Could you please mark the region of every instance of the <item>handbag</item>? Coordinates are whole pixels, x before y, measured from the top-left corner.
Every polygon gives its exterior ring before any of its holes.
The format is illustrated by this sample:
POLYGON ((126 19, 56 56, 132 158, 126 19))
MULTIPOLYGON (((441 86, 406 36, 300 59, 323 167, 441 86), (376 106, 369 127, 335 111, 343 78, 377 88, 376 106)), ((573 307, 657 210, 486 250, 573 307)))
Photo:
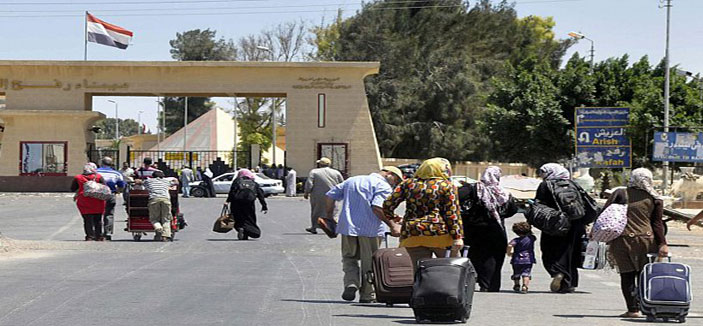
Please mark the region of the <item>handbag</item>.
MULTIPOLYGON (((627 204, 620 204, 612 203, 603 210, 596 220, 591 231, 591 239, 596 241, 605 242, 611 241, 618 237, 623 233, 628 221, 627 214, 627 204)), ((628 200, 627 191, 625 191, 626 203, 628 200)))
POLYGON ((234 222, 229 213, 229 208, 226 203, 223 207, 219 217, 216 220, 213 227, 213 231, 219 233, 226 233, 232 231, 234 228, 234 222))
POLYGON ((104 201, 109 199, 113 196, 110 188, 106 185, 96 182, 95 179, 90 179, 83 184, 83 196, 93 198, 104 201))

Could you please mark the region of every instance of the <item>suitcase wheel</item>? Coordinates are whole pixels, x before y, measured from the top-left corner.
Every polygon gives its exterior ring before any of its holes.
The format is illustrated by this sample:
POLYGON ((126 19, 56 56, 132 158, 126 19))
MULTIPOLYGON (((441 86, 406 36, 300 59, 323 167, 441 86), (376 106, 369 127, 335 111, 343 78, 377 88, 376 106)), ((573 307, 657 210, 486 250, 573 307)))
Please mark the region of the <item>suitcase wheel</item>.
POLYGON ((386 303, 386 305, 385 303, 386 307, 392 307, 395 305, 392 303, 386 303))
POLYGON ((657 319, 652 315, 646 315, 646 321, 649 322, 653 322, 657 319))
POLYGON ((682 316, 678 318, 678 321, 681 323, 685 323, 686 321, 686 317, 684 316, 682 316))
POLYGON ((140 241, 142 236, 141 233, 134 233, 133 236, 134 241, 140 241))

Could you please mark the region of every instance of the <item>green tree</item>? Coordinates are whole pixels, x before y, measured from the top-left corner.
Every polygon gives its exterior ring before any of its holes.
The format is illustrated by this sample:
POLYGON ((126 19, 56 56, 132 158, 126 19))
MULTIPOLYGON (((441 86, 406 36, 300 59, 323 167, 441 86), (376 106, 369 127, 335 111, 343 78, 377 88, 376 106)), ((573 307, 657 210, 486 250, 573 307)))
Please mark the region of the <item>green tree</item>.
POLYGON ((553 20, 536 17, 518 19, 514 8, 505 1, 498 4, 483 0, 470 7, 462 0, 419 1, 412 6, 395 1, 388 0, 367 2, 356 15, 344 20, 338 17, 333 23, 324 28, 318 27, 312 30, 314 38, 310 41, 318 47, 313 57, 323 60, 358 61, 381 61, 380 74, 366 78, 367 96, 382 157, 422 158, 439 155, 454 160, 483 159, 487 157, 490 141, 478 128, 492 84, 491 78, 504 71, 506 62, 518 62, 526 57, 544 57, 550 66, 557 67, 568 43, 552 39, 553 20))
MULTIPOLYGON (((237 50, 232 40, 226 40, 223 38, 217 39, 216 35, 216 31, 208 29, 202 30, 196 29, 177 34, 175 39, 169 41, 171 48, 170 52, 173 58, 179 61, 214 61, 235 60, 237 57, 237 50)), ((185 97, 164 97, 160 104, 165 110, 165 129, 166 134, 171 134, 182 128, 184 124, 185 104, 185 97)), ((214 107, 215 103, 208 98, 204 97, 188 97, 188 122, 191 122, 214 107)), ((159 115, 159 127, 163 127, 162 122, 161 112, 159 115)))
MULTIPOLYGON (((99 121, 94 125, 101 128, 100 132, 96 135, 98 139, 115 139, 115 118, 107 118, 99 121)), ((132 119, 119 119, 119 131, 120 137, 126 137, 138 134, 139 127, 138 122, 132 119)))

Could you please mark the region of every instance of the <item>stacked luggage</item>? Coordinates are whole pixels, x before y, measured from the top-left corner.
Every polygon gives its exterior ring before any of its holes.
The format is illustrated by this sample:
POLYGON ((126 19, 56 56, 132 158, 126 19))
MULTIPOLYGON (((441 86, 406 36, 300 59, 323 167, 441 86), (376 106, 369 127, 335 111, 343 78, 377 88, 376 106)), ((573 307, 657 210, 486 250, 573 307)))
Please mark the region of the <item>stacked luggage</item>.
POLYGON ((690 280, 690 267, 684 263, 671 263, 671 257, 668 257, 668 262, 654 262, 655 255, 649 254, 650 263, 646 265, 640 275, 639 286, 640 309, 642 313, 646 315, 647 321, 654 321, 660 318, 667 322, 670 318, 675 319, 682 323, 686 321, 692 298, 690 280))

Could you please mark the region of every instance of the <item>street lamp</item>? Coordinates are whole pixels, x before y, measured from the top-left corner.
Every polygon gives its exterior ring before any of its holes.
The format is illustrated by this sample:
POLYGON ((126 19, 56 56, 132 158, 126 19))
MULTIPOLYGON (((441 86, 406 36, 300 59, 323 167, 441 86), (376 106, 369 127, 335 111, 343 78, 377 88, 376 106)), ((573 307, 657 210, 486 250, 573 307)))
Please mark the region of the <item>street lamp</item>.
POLYGON ((703 101, 703 79, 699 76, 693 74, 692 72, 678 69, 676 69, 676 74, 685 77, 689 77, 699 83, 699 96, 701 101, 703 101))
POLYGON ((117 102, 112 100, 108 100, 108 102, 115 104, 115 139, 118 140, 119 140, 119 125, 118 108, 118 104, 117 102))
MULTIPOLYGON (((271 98, 272 121, 272 162, 275 167, 276 164, 276 126, 275 103, 275 98, 271 98)), ((270 52, 272 63, 274 60, 274 52, 268 47, 260 45, 257 45, 256 48, 262 51, 270 52)))
MULTIPOLYGON (((670 57, 669 53, 670 37, 670 22, 671 0, 665 0, 668 2, 664 5, 667 9, 666 32, 665 55, 665 68, 664 103, 664 132, 669 133, 670 87, 670 57)), ((665 196, 668 186, 668 180, 669 162, 665 160, 662 162, 663 174, 663 193, 665 196)))
POLYGON ((568 35, 576 40, 586 39, 586 40, 590 41, 591 45, 590 52, 590 71, 591 75, 593 73, 594 63, 594 41, 586 36, 580 32, 573 32, 573 31, 568 33, 568 35))

